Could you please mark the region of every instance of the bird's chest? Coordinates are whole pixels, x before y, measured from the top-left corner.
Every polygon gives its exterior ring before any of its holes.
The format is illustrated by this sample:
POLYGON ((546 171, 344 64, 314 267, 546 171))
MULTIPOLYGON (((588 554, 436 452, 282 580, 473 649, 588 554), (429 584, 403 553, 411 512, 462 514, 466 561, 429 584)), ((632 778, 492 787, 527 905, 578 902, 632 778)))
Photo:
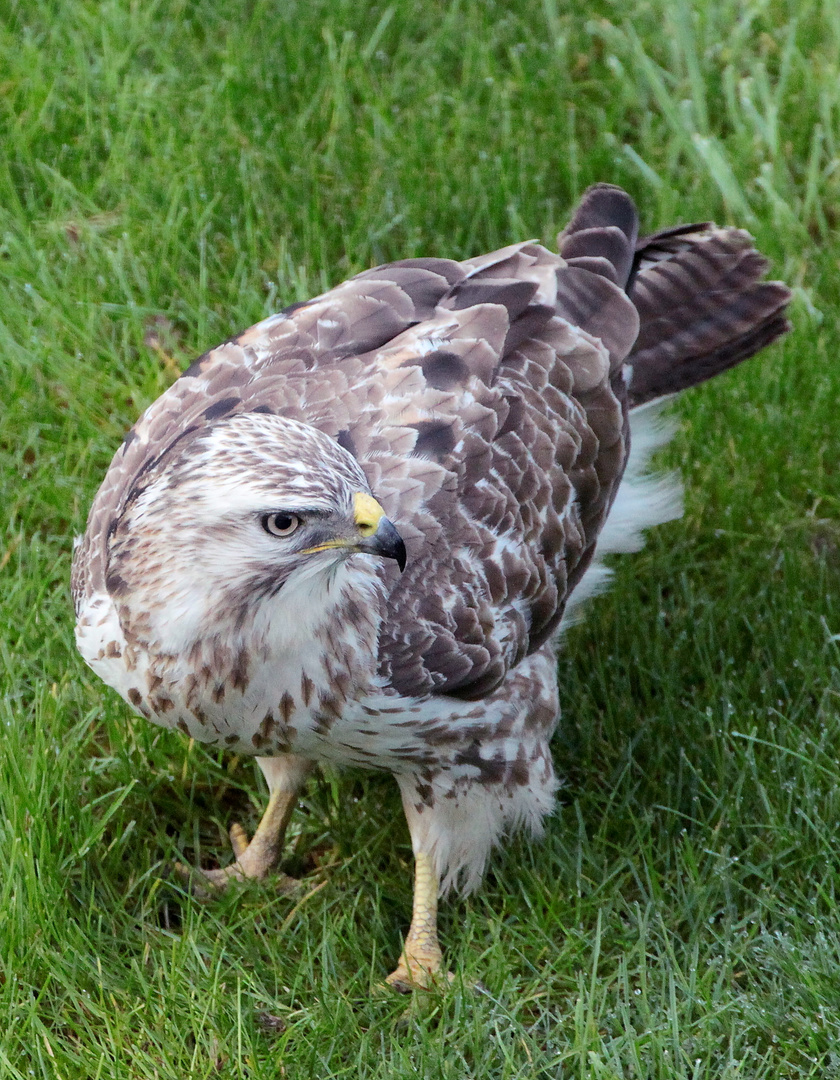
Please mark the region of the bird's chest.
POLYGON ((289 620, 269 626, 264 633, 257 626, 230 638, 207 636, 176 655, 149 648, 137 663, 131 690, 119 688, 128 701, 152 721, 181 730, 198 741, 224 746, 237 752, 266 755, 288 752, 304 753, 328 734, 338 719, 368 694, 375 673, 376 633, 371 623, 332 618, 305 627, 303 615, 299 621, 289 620))
POLYGON ((375 686, 380 614, 376 579, 356 570, 351 581, 334 574, 322 587, 319 581, 287 586, 271 604, 255 610, 245 622, 207 619, 200 634, 185 633, 177 622, 162 627, 134 611, 129 619, 107 597, 81 621, 80 648, 92 668, 144 717, 160 725, 179 729, 197 741, 264 756, 291 751, 316 757, 332 756, 342 721, 360 712, 375 686))

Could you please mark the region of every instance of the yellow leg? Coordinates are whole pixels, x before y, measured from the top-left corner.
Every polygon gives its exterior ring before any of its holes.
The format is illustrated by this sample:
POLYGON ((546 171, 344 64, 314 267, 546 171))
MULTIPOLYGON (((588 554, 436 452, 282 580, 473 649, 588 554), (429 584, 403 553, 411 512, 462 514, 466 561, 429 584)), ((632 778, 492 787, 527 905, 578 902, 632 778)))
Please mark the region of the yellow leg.
MULTIPOLYGON (((270 793, 268 805, 250 842, 241 824, 231 826, 230 837, 236 859, 230 866, 216 870, 194 870, 179 863, 174 868, 182 878, 194 878, 198 873, 202 885, 206 883, 216 890, 224 889, 232 880, 263 880, 273 871, 281 857, 286 829, 297 802, 298 790, 313 765, 310 761, 286 754, 281 758, 257 759, 269 783, 270 793)), ((293 879, 288 878, 286 883, 292 883, 293 879)))
MULTIPOLYGON (((412 919, 398 967, 386 980, 389 985, 404 992, 417 988, 430 988, 438 981, 442 963, 442 956, 437 933, 437 904, 439 881, 430 856, 422 851, 415 856, 415 875, 412 919)), ((444 981, 452 977, 444 974, 444 981)))

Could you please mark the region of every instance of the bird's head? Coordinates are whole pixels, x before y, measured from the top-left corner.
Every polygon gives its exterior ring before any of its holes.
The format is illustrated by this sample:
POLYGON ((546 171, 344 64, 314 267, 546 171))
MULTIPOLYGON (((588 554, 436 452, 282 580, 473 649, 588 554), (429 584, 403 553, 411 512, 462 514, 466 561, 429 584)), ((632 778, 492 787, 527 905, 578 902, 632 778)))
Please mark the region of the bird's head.
POLYGON ((171 448, 155 465, 153 477, 127 504, 110 539, 107 584, 128 630, 165 651, 180 651, 197 639, 256 624, 261 617, 308 621, 313 609, 324 603, 331 589, 356 577, 362 585, 375 580, 373 559, 347 560, 354 554, 394 559, 402 570, 407 555, 401 537, 372 494, 357 460, 336 442, 310 425, 264 413, 238 414, 171 448))

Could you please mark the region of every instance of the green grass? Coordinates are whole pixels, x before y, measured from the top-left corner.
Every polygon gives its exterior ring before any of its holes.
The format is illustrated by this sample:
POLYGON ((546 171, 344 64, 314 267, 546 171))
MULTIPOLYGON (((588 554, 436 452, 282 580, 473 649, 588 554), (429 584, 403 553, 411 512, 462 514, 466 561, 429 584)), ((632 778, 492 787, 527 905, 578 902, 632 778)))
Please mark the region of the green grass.
POLYGON ((840 809, 840 502, 837 298, 840 293, 840 10, 834 0, 715 0, 453 2, 162 0, 7 0, 0 8, 0 447, 2 672, 0 782, 0 1077, 21 1078, 323 1077, 746 1080, 840 1077, 840 927, 835 833, 840 809), (137 720, 83 665, 73 649, 68 584, 71 542, 122 433, 193 356, 264 315, 378 261, 423 254, 463 257, 534 234, 550 242, 575 198, 596 179, 630 188, 649 228, 705 217, 747 226, 795 292, 795 333, 769 353, 680 401, 681 432, 666 457, 686 477, 687 513, 619 567, 615 588, 569 637, 560 661, 564 717, 555 752, 566 783, 543 844, 516 842, 496 859, 482 893, 441 908, 448 963, 459 977, 451 994, 415 1005, 375 990, 396 957, 410 910, 410 848, 394 787, 386 777, 330 776, 313 784, 295 823, 287 865, 311 887, 300 906, 267 887, 250 887, 203 908, 168 878, 172 860, 224 858, 230 820, 257 821, 263 796, 250 762, 217 756, 137 720))

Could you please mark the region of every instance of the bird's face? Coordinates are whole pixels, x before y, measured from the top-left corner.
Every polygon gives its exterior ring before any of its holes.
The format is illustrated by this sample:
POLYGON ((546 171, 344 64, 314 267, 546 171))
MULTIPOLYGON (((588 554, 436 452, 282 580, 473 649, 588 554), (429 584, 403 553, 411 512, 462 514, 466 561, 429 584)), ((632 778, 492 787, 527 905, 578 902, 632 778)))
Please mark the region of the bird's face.
MULTIPOLYGON (((348 452, 311 426, 265 414, 242 414, 214 426, 158 466, 151 482, 128 504, 110 541, 108 584, 127 629, 165 651, 180 651, 196 640, 251 626, 269 617, 307 620, 323 602, 337 573, 352 574, 354 568, 342 566, 352 554, 381 556, 405 565, 405 547, 397 531, 371 493, 359 465, 348 452)), ((371 568, 366 559, 355 565, 355 572, 368 581, 371 568)))

